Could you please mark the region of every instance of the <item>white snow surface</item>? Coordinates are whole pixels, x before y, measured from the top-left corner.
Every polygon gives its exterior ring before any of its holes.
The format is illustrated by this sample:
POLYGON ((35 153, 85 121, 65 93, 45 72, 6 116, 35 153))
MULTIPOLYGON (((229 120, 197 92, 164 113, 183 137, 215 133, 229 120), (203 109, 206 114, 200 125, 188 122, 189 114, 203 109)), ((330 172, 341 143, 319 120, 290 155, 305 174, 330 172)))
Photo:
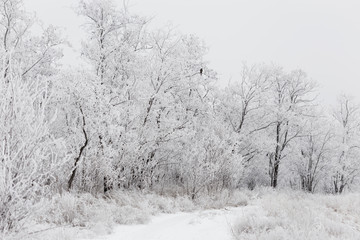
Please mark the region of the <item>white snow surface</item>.
POLYGON ((234 207, 217 210, 207 210, 188 213, 162 214, 154 216, 148 224, 128 225, 120 225, 115 228, 112 234, 105 236, 97 237, 91 239, 106 240, 181 240, 199 240, 203 239, 210 240, 226 240, 234 239, 232 232, 232 225, 239 216, 243 215, 248 208, 255 208, 253 207, 234 207))
MULTIPOLYGON (((238 207, 221 207, 215 210, 216 206, 208 201, 197 202, 202 205, 214 206, 211 210, 202 210, 194 211, 189 206, 186 210, 183 205, 183 211, 192 211, 193 212, 180 212, 180 206, 176 207, 178 203, 173 205, 153 196, 146 196, 150 202, 136 200, 132 198, 132 203, 142 203, 138 211, 129 211, 121 210, 116 212, 116 208, 122 208, 121 204, 115 206, 113 202, 105 202, 99 198, 95 204, 89 201, 84 216, 78 213, 76 223, 80 221, 83 226, 77 226, 65 225, 59 226, 48 224, 39 225, 28 234, 24 233, 10 240, 139 240, 179 240, 198 240, 300 240, 308 239, 325 240, 354 240, 360 239, 360 197, 358 193, 339 195, 308 194, 301 192, 288 191, 288 192, 263 189, 256 192, 244 192, 242 197, 238 193, 237 198, 241 200, 242 205, 232 205, 238 207), (160 208, 169 213, 172 208, 174 213, 159 214, 160 208), (135 220, 144 224, 127 225, 122 223, 132 224, 135 220), (144 211, 152 206, 158 206, 152 210, 144 211), (133 221, 124 221, 124 218, 132 220, 133 221)), ((59 215, 67 216, 73 214, 68 206, 61 208, 61 213, 50 214, 49 219, 61 219, 59 215)), ((63 198, 61 202, 66 202, 63 198)))

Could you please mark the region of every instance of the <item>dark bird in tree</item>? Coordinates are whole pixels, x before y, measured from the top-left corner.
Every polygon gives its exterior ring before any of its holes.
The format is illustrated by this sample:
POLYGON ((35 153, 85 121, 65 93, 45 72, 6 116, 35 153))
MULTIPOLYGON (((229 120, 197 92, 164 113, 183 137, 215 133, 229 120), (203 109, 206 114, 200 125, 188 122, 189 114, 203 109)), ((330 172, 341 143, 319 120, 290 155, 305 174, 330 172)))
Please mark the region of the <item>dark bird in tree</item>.
POLYGON ((201 68, 200 71, 200 76, 202 76, 203 72, 203 68, 201 68))

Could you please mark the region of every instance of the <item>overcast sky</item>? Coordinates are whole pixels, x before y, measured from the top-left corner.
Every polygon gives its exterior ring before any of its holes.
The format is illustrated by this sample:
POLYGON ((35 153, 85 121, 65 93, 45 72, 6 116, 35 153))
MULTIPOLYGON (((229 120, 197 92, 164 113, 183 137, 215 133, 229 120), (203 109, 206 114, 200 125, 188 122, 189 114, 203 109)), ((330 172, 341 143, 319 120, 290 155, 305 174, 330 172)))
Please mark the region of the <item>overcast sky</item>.
MULTIPOLYGON (((154 17, 154 24, 160 26, 170 22, 182 32, 196 34, 207 43, 210 49, 208 57, 212 67, 218 72, 221 82, 225 85, 231 77, 232 81, 239 76, 241 62, 254 63, 274 63, 283 67, 288 70, 300 68, 307 72, 310 77, 318 82, 321 87, 321 97, 332 103, 341 92, 360 96, 360 0, 354 0, 188 0, 131 0, 130 5, 130 10, 141 15, 154 17)), ((39 18, 45 22, 63 27, 65 33, 75 49, 79 47, 80 40, 83 36, 80 30, 81 22, 73 12, 72 7, 76 6, 77 0, 25 0, 27 10, 36 11, 39 18)), ((66 50, 64 61, 72 64, 76 59, 77 55, 70 50, 66 50)), ((121 5, 123 0, 115 0, 121 5)))

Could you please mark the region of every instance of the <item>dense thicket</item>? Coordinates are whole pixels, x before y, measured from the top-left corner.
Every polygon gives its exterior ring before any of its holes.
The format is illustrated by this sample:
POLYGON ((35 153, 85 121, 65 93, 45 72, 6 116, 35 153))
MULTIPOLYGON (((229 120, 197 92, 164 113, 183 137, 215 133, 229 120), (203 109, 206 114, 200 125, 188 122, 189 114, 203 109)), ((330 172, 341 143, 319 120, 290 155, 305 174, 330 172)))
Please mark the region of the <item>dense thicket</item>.
POLYGON ((64 42, 54 26, 47 28, 40 34, 32 34, 31 28, 37 21, 24 11, 21 0, 0 0, 0 78, 0 230, 12 229, 30 213, 32 204, 39 199, 60 191, 77 191, 101 194, 118 189, 144 189, 166 194, 186 194, 194 199, 200 194, 213 194, 225 189, 247 187, 252 189, 259 185, 268 185, 274 187, 289 187, 310 192, 316 191, 338 193, 356 186, 355 182, 359 171, 360 123, 359 108, 350 97, 342 96, 332 111, 324 111, 316 101, 317 87, 301 69, 288 72, 277 66, 267 65, 238 66, 242 76, 224 89, 215 88, 216 75, 204 59, 207 49, 197 37, 179 34, 172 29, 149 30, 149 21, 145 18, 131 14, 125 9, 119 9, 109 0, 81 1, 78 12, 86 21, 85 28, 87 35, 80 51, 92 70, 60 70, 57 61, 62 57, 61 46, 64 42))

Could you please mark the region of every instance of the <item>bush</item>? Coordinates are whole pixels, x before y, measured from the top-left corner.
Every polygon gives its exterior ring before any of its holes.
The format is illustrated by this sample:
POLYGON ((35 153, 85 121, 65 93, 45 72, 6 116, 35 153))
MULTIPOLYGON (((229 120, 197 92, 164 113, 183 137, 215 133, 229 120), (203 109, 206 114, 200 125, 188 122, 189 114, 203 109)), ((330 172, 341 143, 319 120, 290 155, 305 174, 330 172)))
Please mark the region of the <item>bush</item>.
POLYGON ((360 232, 358 228, 360 202, 358 194, 350 194, 345 196, 319 195, 306 194, 302 192, 268 192, 256 200, 256 207, 252 207, 252 211, 245 214, 239 218, 235 225, 234 234, 237 239, 320 239, 360 239, 360 232))
POLYGON ((49 130, 50 118, 47 104, 50 97, 47 91, 48 82, 36 79, 32 79, 28 82, 24 82, 21 77, 13 77, 9 83, 4 83, 3 79, 0 80, 0 150, 0 193, 0 232, 16 231, 22 228, 22 222, 31 216, 33 209, 33 204, 41 198, 46 196, 58 185, 57 178, 59 170, 68 159, 60 153, 63 146, 63 141, 52 136, 49 130))

